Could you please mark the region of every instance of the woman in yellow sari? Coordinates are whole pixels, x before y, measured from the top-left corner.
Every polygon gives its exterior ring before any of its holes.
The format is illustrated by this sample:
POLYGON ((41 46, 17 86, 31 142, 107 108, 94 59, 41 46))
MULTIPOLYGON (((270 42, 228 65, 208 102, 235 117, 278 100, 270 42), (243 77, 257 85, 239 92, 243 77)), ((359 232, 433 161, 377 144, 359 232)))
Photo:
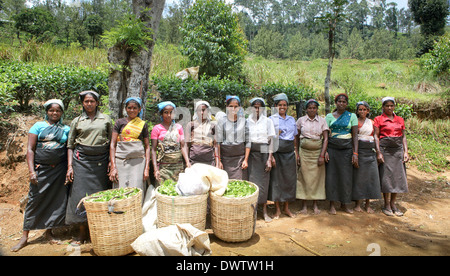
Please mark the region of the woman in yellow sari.
POLYGON ((131 97, 125 100, 127 117, 119 119, 116 122, 113 130, 110 151, 110 156, 111 164, 110 179, 113 183, 113 188, 128 187, 134 187, 142 189, 145 193, 146 186, 146 182, 149 178, 150 156, 151 152, 148 127, 145 121, 141 119, 143 113, 142 108, 142 100, 137 97, 131 97))

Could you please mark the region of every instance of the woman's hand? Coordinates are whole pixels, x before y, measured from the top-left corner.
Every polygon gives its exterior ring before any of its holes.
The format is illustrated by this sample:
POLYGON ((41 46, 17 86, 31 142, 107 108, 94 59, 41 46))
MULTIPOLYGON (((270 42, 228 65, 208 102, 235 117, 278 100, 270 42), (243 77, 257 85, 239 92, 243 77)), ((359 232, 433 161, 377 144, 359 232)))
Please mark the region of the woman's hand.
POLYGON ((248 168, 248 163, 245 159, 242 163, 241 168, 244 170, 248 168))
POLYGON ((68 168, 68 170, 66 174, 66 183, 72 183, 74 178, 73 175, 73 169, 71 165, 69 165, 68 168))
POLYGON ((359 168, 358 157, 359 156, 355 153, 353 153, 352 159, 352 163, 355 168, 359 168))
POLYGON ((149 170, 148 169, 144 169, 143 180, 145 183, 149 178, 149 170))
POLYGON ((410 158, 409 157, 408 153, 406 152, 404 152, 403 159, 403 163, 404 163, 408 162, 410 158))
POLYGON ((327 151, 325 154, 325 155, 324 159, 327 164, 329 161, 329 155, 327 151))
POLYGON ((270 172, 272 168, 272 160, 270 159, 273 159, 269 157, 267 161, 266 160, 265 172, 270 172))
POLYGON ((160 173, 158 169, 154 171, 154 176, 157 181, 160 181, 161 180, 160 175, 160 173))
POLYGON ((114 167, 110 170, 109 177, 110 181, 114 183, 117 183, 119 181, 118 174, 116 167, 114 167))
POLYGON ((29 176, 31 184, 36 185, 38 184, 37 176, 35 172, 30 172, 30 176, 29 176))
POLYGON ((384 162, 384 158, 381 152, 378 152, 377 155, 377 160, 379 164, 385 163, 384 162))
POLYGON ((323 156, 319 156, 318 161, 318 166, 320 166, 324 165, 325 161, 325 157, 323 156))

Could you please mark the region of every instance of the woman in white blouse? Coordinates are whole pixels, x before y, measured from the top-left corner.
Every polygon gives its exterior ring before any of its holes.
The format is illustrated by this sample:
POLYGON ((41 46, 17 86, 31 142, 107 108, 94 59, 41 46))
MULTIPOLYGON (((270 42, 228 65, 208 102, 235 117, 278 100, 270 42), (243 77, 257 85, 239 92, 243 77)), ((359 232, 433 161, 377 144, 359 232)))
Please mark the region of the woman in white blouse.
POLYGON ((267 212, 267 204, 270 176, 270 172, 272 167, 273 139, 276 135, 273 121, 265 116, 265 108, 266 104, 263 98, 254 98, 250 100, 252 111, 247 120, 249 131, 249 141, 251 144, 250 154, 248 160, 248 168, 249 180, 259 186, 258 204, 263 206, 263 215, 266 222, 270 222, 272 220, 267 212))

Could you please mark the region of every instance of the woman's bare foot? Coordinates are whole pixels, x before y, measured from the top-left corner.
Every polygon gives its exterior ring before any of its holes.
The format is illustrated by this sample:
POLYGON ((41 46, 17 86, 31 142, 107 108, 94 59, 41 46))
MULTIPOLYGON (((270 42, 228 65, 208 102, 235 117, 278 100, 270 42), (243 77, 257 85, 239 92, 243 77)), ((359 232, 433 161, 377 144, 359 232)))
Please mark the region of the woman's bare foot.
POLYGON ((28 235, 23 235, 22 237, 16 245, 11 248, 11 252, 16 252, 23 248, 24 247, 28 244, 28 235))

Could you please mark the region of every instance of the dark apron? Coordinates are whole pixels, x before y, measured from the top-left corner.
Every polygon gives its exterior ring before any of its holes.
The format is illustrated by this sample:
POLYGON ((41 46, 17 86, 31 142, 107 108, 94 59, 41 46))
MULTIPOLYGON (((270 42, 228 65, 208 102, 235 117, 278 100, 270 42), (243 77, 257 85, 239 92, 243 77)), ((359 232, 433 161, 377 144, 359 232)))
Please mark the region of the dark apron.
POLYGON ((77 145, 74 151, 72 164, 74 175, 74 179, 70 189, 66 215, 66 224, 74 224, 83 223, 87 221, 86 213, 81 210, 77 210, 77 206, 81 199, 87 196, 100 191, 106 190, 111 188, 111 186, 108 175, 109 155, 109 145, 101 146, 89 146, 77 145))
POLYGON ((295 154, 294 141, 286 140, 279 139, 279 143, 278 150, 273 155, 276 162, 276 166, 272 168, 270 174, 269 195, 269 199, 273 201, 279 202, 283 202, 294 201, 296 197, 297 170, 296 163, 296 158, 295 154))
POLYGON ((49 229, 65 225, 65 220, 68 188, 64 185, 67 171, 67 150, 65 147, 57 149, 36 149, 34 161, 38 184, 36 185, 30 183, 30 189, 28 195, 28 200, 25 211, 23 230, 49 229))

